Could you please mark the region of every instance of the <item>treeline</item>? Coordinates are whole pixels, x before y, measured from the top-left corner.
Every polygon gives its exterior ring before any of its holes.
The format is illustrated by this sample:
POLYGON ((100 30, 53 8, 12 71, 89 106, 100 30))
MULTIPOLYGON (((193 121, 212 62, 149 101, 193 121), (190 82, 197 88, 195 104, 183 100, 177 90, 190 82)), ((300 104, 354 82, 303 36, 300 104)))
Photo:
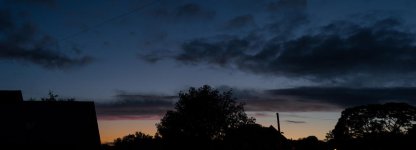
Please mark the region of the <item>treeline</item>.
MULTIPOLYGON (((245 135, 241 137, 235 137, 230 141, 225 141, 217 146, 223 146, 217 149, 226 149, 251 150, 255 149, 264 150, 274 150, 278 149, 293 150, 322 150, 331 149, 330 144, 326 142, 318 140, 318 138, 314 136, 310 136, 308 137, 295 140, 286 139, 286 138, 281 139, 274 134, 274 138, 272 133, 268 135, 270 136, 260 137, 258 136, 264 136, 264 134, 257 134, 243 132, 239 133, 245 135), (278 140, 282 140, 281 145, 277 145, 279 144, 278 140)), ((103 147, 106 150, 131 150, 135 149, 148 150, 156 150, 171 149, 173 148, 166 147, 161 137, 156 135, 152 136, 141 132, 137 132, 117 139, 111 144, 104 144, 103 147)), ((264 128, 263 126, 264 131, 273 132, 271 133, 278 131, 271 128, 264 128)), ((194 145, 194 149, 203 149, 198 146, 194 145)))
POLYGON ((157 132, 155 136, 151 136, 140 132, 116 139, 112 145, 103 145, 103 149, 108 150, 128 150, 139 149, 148 150, 187 149, 210 150, 303 150, 363 150, 412 149, 416 148, 416 113, 416 107, 403 103, 374 104, 348 108, 344 110, 334 129, 327 134, 327 138, 324 142, 319 140, 315 136, 311 136, 296 140, 290 140, 285 138, 281 133, 271 126, 265 127, 255 123, 255 119, 247 116, 244 110, 243 104, 237 103, 233 97, 231 91, 221 92, 208 86, 204 86, 200 88, 191 88, 186 92, 179 92, 179 101, 176 103, 174 111, 168 111, 157 125, 157 132))

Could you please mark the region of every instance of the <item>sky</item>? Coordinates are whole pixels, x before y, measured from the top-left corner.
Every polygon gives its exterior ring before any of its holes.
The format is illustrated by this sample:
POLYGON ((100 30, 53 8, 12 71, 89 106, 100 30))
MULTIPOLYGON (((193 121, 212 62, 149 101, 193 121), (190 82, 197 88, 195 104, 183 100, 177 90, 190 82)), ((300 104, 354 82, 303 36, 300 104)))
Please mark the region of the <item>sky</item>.
POLYGON ((0 0, 0 67, 3 71, 0 75, 0 90, 22 90, 25 99, 46 97, 50 90, 62 98, 74 98, 80 101, 95 101, 102 142, 110 142, 115 138, 139 131, 151 134, 156 132, 155 125, 167 110, 172 110, 178 93, 192 87, 208 85, 223 91, 232 89, 237 101, 245 103, 246 112, 264 126, 276 125, 275 112, 279 112, 285 137, 296 139, 312 135, 324 140, 326 132, 333 129, 342 110, 348 107, 373 103, 402 102, 416 105, 416 36, 415 28, 416 2, 411 0, 210 0, 121 0, 0 0))

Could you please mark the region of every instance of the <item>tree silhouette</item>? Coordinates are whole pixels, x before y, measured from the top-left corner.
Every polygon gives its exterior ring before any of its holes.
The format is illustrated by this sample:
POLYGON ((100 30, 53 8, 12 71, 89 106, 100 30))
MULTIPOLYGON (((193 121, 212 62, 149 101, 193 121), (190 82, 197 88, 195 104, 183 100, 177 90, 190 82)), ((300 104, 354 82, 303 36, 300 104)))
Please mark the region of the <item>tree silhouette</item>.
POLYGON ((191 144, 203 146, 212 145, 213 141, 221 140, 226 134, 228 130, 237 128, 244 125, 251 124, 255 122, 254 118, 249 118, 244 111, 243 104, 239 103, 236 103, 234 98, 232 98, 232 92, 230 91, 220 93, 219 91, 214 89, 206 85, 197 89, 192 87, 186 92, 179 92, 179 101, 176 103, 174 111, 168 111, 157 126, 158 132, 165 141, 169 144, 175 143, 177 145, 181 143, 187 145, 191 144))
POLYGON ((341 117, 338 121, 333 132, 335 139, 340 138, 361 138, 368 135, 377 134, 402 134, 406 133, 409 129, 413 127, 413 124, 416 120, 416 108, 410 105, 403 103, 387 103, 385 104, 374 104, 349 108, 343 111, 341 117))
POLYGON ((114 149, 121 150, 144 149, 145 150, 149 149, 150 150, 155 150, 160 149, 160 139, 157 135, 155 136, 154 137, 141 132, 137 132, 134 134, 130 134, 125 136, 121 138, 117 138, 113 143, 114 145, 114 149))
POLYGON ((45 98, 41 98, 41 101, 57 101, 58 95, 53 93, 54 92, 50 90, 48 94, 49 97, 45 98))
POLYGON ((327 149, 327 146, 325 142, 318 140, 319 139, 315 136, 309 136, 304 138, 303 138, 293 141, 293 148, 294 146, 296 150, 322 150, 327 149))
POLYGON ((398 144, 402 146, 411 143, 402 143, 407 140, 405 135, 413 131, 416 121, 416 107, 403 103, 388 103, 384 104, 374 104, 355 107, 345 109, 337 123, 334 130, 331 131, 327 137, 332 138, 340 147, 349 147, 347 149, 355 149, 354 146, 358 146, 373 149, 377 147, 376 149, 384 149, 393 148, 389 146, 397 145, 393 149, 397 148, 398 144))
MULTIPOLYGON (((41 98, 40 101, 53 101, 51 102, 58 101, 75 101, 75 99, 73 98, 58 98, 59 96, 60 95, 54 94, 54 92, 50 90, 48 93, 48 97, 41 98)), ((32 98, 30 99, 28 100, 30 101, 37 101, 37 99, 32 98)))

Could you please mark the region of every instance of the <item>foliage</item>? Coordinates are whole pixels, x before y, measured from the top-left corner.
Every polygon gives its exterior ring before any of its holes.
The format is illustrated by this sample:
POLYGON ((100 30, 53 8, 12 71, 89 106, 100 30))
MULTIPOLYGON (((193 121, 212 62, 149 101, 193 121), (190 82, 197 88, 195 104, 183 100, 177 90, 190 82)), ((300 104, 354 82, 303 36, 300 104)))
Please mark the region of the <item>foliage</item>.
POLYGON ((57 99, 58 95, 53 93, 52 91, 49 91, 48 96, 50 97, 46 98, 41 98, 41 101, 57 101, 57 99))
POLYGON ((380 135, 405 134, 407 130, 411 129, 416 121, 416 107, 403 103, 387 103, 385 104, 374 104, 355 107, 344 110, 333 131, 332 132, 334 139, 341 139, 362 138, 374 135, 380 135))
POLYGON ((416 107, 403 103, 387 103, 385 104, 375 104, 359 106, 345 109, 342 114, 335 127, 327 136, 329 145, 334 149, 344 150, 357 149, 355 150, 374 149, 382 150, 399 149, 406 149, 409 147, 414 147, 414 142, 416 137, 412 135, 415 127, 416 119, 416 107))
MULTIPOLYGON (((41 98, 41 101, 75 101, 75 99, 73 98, 69 98, 65 99, 61 98, 57 98, 60 96, 58 95, 53 93, 53 91, 49 91, 48 95, 49 96, 45 98, 41 98)), ((31 98, 30 101, 36 101, 36 99, 31 98)))
POLYGON ((412 137, 416 138, 416 124, 414 124, 412 128, 408 130, 407 134, 412 137))
POLYGON ((232 92, 230 91, 220 93, 219 91, 214 89, 206 85, 197 89, 192 87, 186 92, 179 92, 179 101, 176 103, 174 111, 168 111, 157 126, 158 132, 162 137, 164 139, 168 141, 177 140, 209 141, 220 140, 225 136, 227 131, 243 125, 252 124, 255 122, 254 118, 249 118, 244 111, 243 104, 239 103, 236 103, 234 98, 232 98, 232 92))
POLYGON ((115 140, 114 141, 114 148, 118 150, 122 150, 139 149, 158 149, 160 144, 160 142, 159 144, 160 139, 157 135, 154 137, 141 132, 137 132, 134 134, 130 134, 122 138, 118 138, 115 140))
POLYGON ((319 140, 318 139, 316 136, 309 136, 304 138, 303 138, 293 141, 292 142, 293 145, 291 146, 295 147, 296 150, 320 150, 327 149, 327 143, 324 142, 319 140))

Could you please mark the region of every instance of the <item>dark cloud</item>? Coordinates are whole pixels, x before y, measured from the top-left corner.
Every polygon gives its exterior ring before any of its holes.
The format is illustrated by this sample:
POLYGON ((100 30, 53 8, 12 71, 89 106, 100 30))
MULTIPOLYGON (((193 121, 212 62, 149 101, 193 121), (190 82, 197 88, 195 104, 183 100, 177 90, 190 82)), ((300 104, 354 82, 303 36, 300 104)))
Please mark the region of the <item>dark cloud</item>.
POLYGON ((175 57, 176 60, 187 64, 191 64, 206 63, 216 65, 223 67, 233 64, 235 62, 239 62, 245 55, 244 51, 247 51, 250 45, 250 41, 242 39, 231 39, 233 40, 222 41, 215 43, 211 43, 201 40, 196 40, 183 44, 182 48, 183 52, 175 57))
POLYGON ((115 96, 115 100, 110 102, 104 103, 96 103, 97 114, 100 119, 108 119, 112 120, 117 119, 150 119, 159 118, 168 110, 173 110, 174 104, 177 100, 177 96, 168 96, 145 94, 132 94, 121 92, 115 96))
MULTIPOLYGON (((284 112, 298 112, 321 111, 338 111, 349 107, 367 104, 373 104, 391 102, 403 102, 416 105, 416 87, 397 87, 363 88, 339 87, 300 87, 298 88, 268 90, 242 89, 236 88, 232 88, 233 94, 238 100, 238 101, 246 103, 245 110, 252 111, 261 111, 284 112)), ((223 86, 218 88, 227 91, 231 87, 223 86)))
POLYGON ((294 36, 294 33, 298 31, 311 22, 308 14, 306 10, 308 5, 307 0, 279 0, 277 1, 270 2, 266 4, 266 9, 270 14, 270 22, 266 23, 261 27, 260 31, 254 31, 257 32, 264 32, 265 35, 273 37, 273 41, 282 41, 290 39, 294 36))
POLYGON ((254 17, 251 15, 240 15, 242 16, 238 16, 228 21, 225 25, 225 29, 237 29, 246 27, 250 27, 255 26, 255 24, 254 17))
MULTIPOLYGON (((267 113, 259 112, 256 112, 252 113, 252 116, 257 117, 274 117, 274 116, 267 113)), ((250 111, 248 114, 250 115, 250 111)))
POLYGON ((289 39, 293 36, 293 32, 297 31, 298 29, 307 24, 310 22, 308 17, 305 12, 300 12, 296 13, 293 13, 275 18, 277 20, 269 24, 267 24, 263 27, 266 32, 270 32, 274 37, 273 40, 279 41, 283 41, 289 39))
POLYGON ((286 122, 296 124, 303 124, 307 122, 304 121, 299 121, 289 120, 285 120, 286 122))
POLYGON ((248 111, 260 111, 283 112, 318 112, 335 111, 339 111, 343 109, 343 107, 338 106, 334 104, 327 103, 316 101, 311 101, 302 99, 299 97, 294 96, 274 95, 275 96, 268 95, 264 95, 260 93, 258 96, 260 98, 256 99, 240 99, 240 101, 245 103, 245 109, 248 111))
MULTIPOLYGON (((332 103, 328 103, 318 100, 314 99, 312 100, 306 99, 297 95, 276 94, 270 91, 274 90, 267 90, 245 89, 226 86, 221 86, 217 88, 221 91, 227 91, 231 90, 233 94, 237 101, 245 103, 245 107, 246 111, 263 112, 261 111, 282 112, 298 112, 321 111, 337 111, 343 108, 338 105, 332 103)), ((259 116, 263 115, 260 112, 259 116)))
POLYGON ((177 8, 177 12, 176 15, 179 16, 184 16, 195 15, 199 13, 201 13, 202 10, 201 9, 200 5, 193 3, 190 3, 183 5, 177 8))
MULTIPOLYGON (((223 25, 219 30, 231 34, 220 34, 209 37, 201 38, 200 37, 186 41, 182 45, 182 49, 185 53, 180 53, 170 54, 170 56, 183 63, 192 64, 204 63, 206 61, 211 64, 216 65, 216 61, 222 67, 235 64, 227 58, 238 60, 245 59, 245 53, 253 54, 253 51, 263 48, 265 43, 270 43, 269 40, 280 41, 293 37, 294 33, 304 25, 309 23, 309 19, 306 13, 306 5, 302 2, 296 2, 280 1, 275 4, 267 4, 270 5, 275 5, 285 9, 276 10, 271 13, 267 13, 267 20, 260 18, 258 23, 254 20, 255 13, 249 13, 236 16, 223 23, 223 25), (241 31, 242 28, 244 32, 235 33, 235 31, 241 31), (224 36, 230 36, 227 38, 221 38, 224 36), (200 58, 199 54, 205 55, 200 58), (193 48, 199 49, 194 51, 193 48), (218 50, 220 53, 215 54, 218 50)), ((204 13, 189 13, 192 14, 215 14, 215 12, 207 13, 211 11, 202 11, 199 5, 192 3, 190 4, 186 4, 177 8, 179 10, 176 14, 183 14, 178 12, 206 12, 204 13)), ((155 53, 149 52, 152 54, 144 55, 142 53, 140 58, 151 63, 154 63, 162 59, 170 58, 165 55, 159 56, 160 51, 155 53)), ((159 8, 155 13, 158 17, 173 14, 166 8, 159 8)), ((253 3, 253 1, 235 1, 232 3, 244 3, 245 5, 249 5, 253 3)), ((262 6, 267 2, 262 1, 257 3, 262 6)), ((263 6, 261 10, 256 10, 255 12, 264 11, 263 6)), ((201 17, 205 15, 197 15, 201 17)))
POLYGON ((274 38, 261 45, 261 49, 257 50, 252 47, 258 43, 250 38, 233 38, 220 41, 199 39, 184 43, 182 47, 182 51, 173 58, 179 62, 186 64, 208 64, 221 67, 230 67, 258 74, 292 77, 301 77, 322 82, 327 81, 345 82, 354 80, 361 77, 375 77, 373 81, 380 78, 380 82, 385 82, 416 73, 416 45, 415 34, 405 29, 400 20, 392 18, 388 18, 368 23, 357 24, 353 22, 343 21, 334 22, 319 29, 317 33, 312 33, 289 40, 284 40, 274 38))
POLYGON ((348 107, 366 104, 382 103, 387 102, 404 102, 412 104, 416 104, 416 87, 408 87, 374 88, 359 88, 337 87, 301 87, 299 88, 272 90, 265 91, 265 92, 275 96, 286 96, 295 97, 301 101, 307 102, 305 101, 331 104, 342 107, 348 107))
POLYGON ((6 60, 10 60, 19 62, 23 62, 35 64, 47 69, 67 69, 86 65, 92 62, 93 58, 89 56, 72 57, 60 51, 59 52, 59 48, 58 41, 52 37, 45 35, 40 35, 37 30, 35 26, 29 22, 25 23, 18 23, 12 20, 12 16, 9 11, 1 10, 0 13, 0 59, 6 60))
POLYGON ((277 1, 271 2, 266 5, 266 9, 271 12, 272 16, 271 20, 275 20, 271 23, 264 26, 267 31, 274 33, 275 39, 286 39, 291 36, 295 30, 304 25, 309 23, 309 19, 306 10, 308 5, 306 0, 279 0, 277 1))
POLYGON ((294 12, 298 11, 302 11, 306 9, 307 5, 307 0, 279 0, 277 1, 271 2, 266 5, 267 10, 273 12, 291 11, 295 11, 294 12))
MULTIPOLYGON (((403 102, 416 105, 416 87, 372 88, 359 88, 337 87, 304 87, 284 89, 262 90, 248 89, 232 88, 228 86, 221 86, 216 88, 221 91, 227 91, 231 90, 238 102, 245 103, 245 110, 253 114, 257 117, 262 117, 274 115, 275 114, 263 113, 268 111, 273 112, 316 112, 339 111, 349 107, 367 104, 374 104, 390 102, 403 102)), ((174 109, 174 105, 178 100, 178 96, 172 96, 149 94, 134 94, 123 92, 119 92, 115 97, 115 101, 96 103, 97 115, 102 119, 112 120, 117 119, 157 119, 164 115, 166 111, 174 109)), ((292 117, 303 119, 308 117, 292 115, 292 117)), ((294 121, 293 123, 303 123, 294 121)))
POLYGON ((7 0, 8 3, 14 3, 27 4, 31 4, 44 5, 49 7, 53 7, 56 6, 56 0, 7 0))
POLYGON ((160 120, 161 118, 161 116, 157 115, 99 115, 97 116, 98 120, 160 120))
POLYGON ((385 19, 368 26, 361 26, 354 24, 346 26, 344 22, 340 24, 335 23, 325 26, 319 34, 315 35, 306 35, 294 40, 287 41, 282 43, 271 43, 264 48, 264 50, 248 59, 248 65, 242 64, 240 67, 259 73, 279 74, 289 76, 309 76, 321 79, 328 78, 326 79, 348 77, 352 75, 359 74, 384 75, 389 73, 396 74, 412 73, 414 69, 416 57, 414 42, 414 34, 399 29, 400 22, 394 19, 385 19), (269 61, 258 61, 263 59, 269 61))
POLYGON ((196 3, 187 3, 178 6, 174 8, 160 7, 152 11, 151 12, 150 14, 157 17, 162 18, 169 18, 186 20, 188 19, 192 20, 197 19, 212 19, 216 16, 216 12, 212 10, 209 10, 196 3))
POLYGON ((177 8, 176 16, 187 17, 197 17, 212 18, 215 14, 215 12, 211 11, 204 10, 199 4, 193 3, 190 3, 183 5, 177 8))

